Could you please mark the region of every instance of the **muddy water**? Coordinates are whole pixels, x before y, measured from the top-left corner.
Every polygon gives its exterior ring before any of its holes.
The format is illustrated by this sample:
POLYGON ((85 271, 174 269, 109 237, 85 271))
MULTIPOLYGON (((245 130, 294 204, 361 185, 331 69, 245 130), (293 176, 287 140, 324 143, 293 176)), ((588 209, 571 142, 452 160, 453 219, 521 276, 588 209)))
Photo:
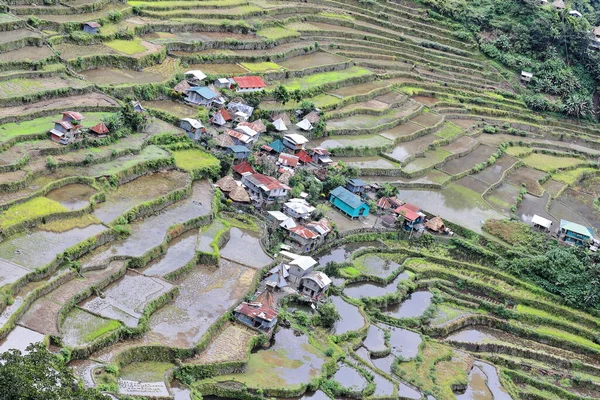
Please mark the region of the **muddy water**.
POLYGON ((377 352, 386 350, 384 330, 373 324, 371 324, 369 328, 367 336, 363 342, 363 346, 372 352, 377 352))
POLYGON ((487 379, 486 383, 488 388, 492 395, 494 400, 511 400, 511 397, 502 386, 499 380, 498 374, 496 369, 493 365, 480 361, 476 361, 475 365, 486 375, 487 379))
POLYGON ((176 239, 169 243, 169 247, 165 255, 158 260, 150 264, 147 268, 142 271, 146 276, 163 276, 179 269, 183 267, 194 258, 198 233, 198 231, 194 229, 176 238, 176 239))
POLYGON ((213 249, 211 245, 216 236, 219 232, 225 228, 225 225, 219 220, 217 219, 212 221, 211 226, 203 228, 199 235, 197 246, 197 251, 212 253, 213 249))
POLYGON ((220 253, 221 257, 253 268, 261 268, 272 262, 272 258, 267 255, 261 248, 259 234, 249 231, 240 229, 233 227, 230 231, 230 238, 226 245, 221 249, 220 253))
POLYGON ((400 356, 407 360, 416 357, 418 353, 418 348, 422 340, 421 336, 417 333, 406 329, 390 327, 390 337, 389 341, 392 355, 399 357, 400 356))
POLYGON ((93 369, 102 365, 100 363, 87 359, 89 360, 76 360, 72 361, 68 364, 73 370, 76 376, 82 380, 85 387, 90 388, 95 386, 95 383, 93 379, 93 369))
POLYGON ((29 329, 20 326, 16 326, 7 336, 6 338, 0 341, 0 353, 6 352, 11 349, 15 349, 20 350, 23 354, 26 348, 31 344, 36 343, 43 342, 45 336, 44 335, 29 329))
POLYGON ((377 297, 396 292, 400 281, 409 279, 410 277, 407 273, 403 272, 392 282, 386 286, 383 286, 372 283, 365 283, 365 282, 350 284, 345 287, 344 292, 347 296, 354 298, 367 297, 377 297))
POLYGON ((373 382, 376 386, 375 391, 373 395, 376 396, 392 396, 395 386, 395 384, 386 378, 377 373, 370 371, 373 375, 373 382))
POLYGON ((467 343, 484 343, 495 342, 499 340, 493 335, 487 332, 477 329, 463 329, 447 337, 447 340, 458 342, 467 343))
POLYGON ((163 81, 168 77, 158 72, 128 70, 109 68, 98 68, 80 72, 89 81, 99 85, 113 85, 129 83, 143 84, 152 83, 158 83, 163 81))
POLYGON ((54 260, 57 254, 72 246, 93 236, 107 229, 102 225, 91 225, 84 228, 76 228, 65 232, 59 233, 43 231, 34 231, 31 233, 13 237, 1 243, 0 244, 0 257, 5 260, 16 263, 26 269, 31 270, 45 265, 54 260))
POLYGON ((350 260, 352 253, 362 249, 371 247, 378 248, 382 248, 386 247, 384 244, 378 241, 374 241, 370 242, 360 242, 347 244, 343 246, 335 248, 331 250, 327 253, 319 256, 318 261, 321 266, 323 266, 330 262, 342 263, 350 260))
POLYGON ((399 143, 388 155, 394 159, 400 162, 404 162, 409 156, 413 155, 418 152, 426 149, 428 145, 439 139, 438 137, 432 134, 429 134, 410 141, 399 143))
POLYGON ((89 333, 97 330, 107 325, 110 321, 92 314, 76 307, 70 312, 67 315, 61 326, 62 340, 65 345, 71 347, 76 347, 84 345, 95 339, 86 337, 89 333))
POLYGON ((420 317, 431 304, 432 293, 425 291, 418 291, 409 295, 407 299, 400 303, 389 306, 383 309, 386 314, 396 318, 409 318, 420 317))
POLYGON ((332 379, 338 382, 345 388, 351 391, 356 392, 361 391, 367 384, 366 380, 356 369, 349 366, 345 364, 343 364, 334 375, 332 379))
POLYGON ((175 283, 181 291, 174 301, 156 312, 150 319, 150 330, 144 338, 145 343, 160 343, 167 346, 188 348, 196 344, 209 327, 230 307, 239 301, 247 292, 257 271, 226 260, 221 260, 219 266, 199 266, 175 283))
MULTIPOLYGON (((517 210, 517 214, 523 223, 531 224, 532 217, 537 214, 542 217, 553 221, 553 228, 558 230, 558 220, 555 218, 545 210, 545 206, 549 198, 549 193, 545 193, 541 198, 533 196, 530 194, 525 194, 517 210)), ((552 201, 552 205, 556 204, 552 201)))
POLYGON ((341 318, 334 324, 333 331, 335 335, 339 335, 349 331, 354 331, 359 329, 365 325, 365 320, 357 307, 346 302, 340 296, 331 296, 330 298, 341 318))
POLYGON ((492 400, 493 398, 492 394, 489 389, 486 383, 486 376, 480 368, 475 364, 469 374, 468 386, 464 394, 456 395, 457 400, 492 400))
POLYGON ((106 197, 106 201, 98 205, 92 214, 105 223, 110 222, 132 207, 143 202, 163 196, 176 189, 184 187, 186 183, 186 174, 178 171, 169 171, 167 172, 161 172, 145 175, 118 187, 115 191, 108 193, 106 197))
POLYGON ((87 185, 81 184, 70 184, 48 192, 45 197, 58 202, 70 210, 77 210, 85 207, 96 190, 87 185))
POLYGON ((400 267, 398 263, 385 259, 377 255, 371 254, 366 254, 362 260, 364 267, 364 271, 366 274, 378 276, 387 276, 400 267))

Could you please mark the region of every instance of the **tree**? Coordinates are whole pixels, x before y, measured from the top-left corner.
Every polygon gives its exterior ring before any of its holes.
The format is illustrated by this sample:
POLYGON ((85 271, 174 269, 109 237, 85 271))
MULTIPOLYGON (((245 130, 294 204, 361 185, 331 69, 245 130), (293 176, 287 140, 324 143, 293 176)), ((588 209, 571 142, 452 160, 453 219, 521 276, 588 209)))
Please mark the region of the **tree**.
POLYGON ((40 399, 49 400, 76 399, 81 400, 106 400, 106 397, 95 389, 85 389, 77 381, 71 369, 66 366, 62 358, 48 351, 44 345, 38 343, 28 346, 26 355, 17 350, 10 350, 0 355, 0 387, 2 391, 1 397, 5 400, 36 400, 40 399))
POLYGON ((304 114, 308 114, 309 113, 313 110, 315 106, 313 102, 308 100, 305 100, 300 103, 300 108, 304 114))
POLYGON ((289 101, 291 97, 289 91, 283 85, 279 85, 273 92, 273 97, 274 95, 275 100, 280 102, 284 105, 289 101))
POLYGON ((398 193, 398 187, 392 185, 388 183, 384 183, 382 187, 381 192, 382 196, 388 197, 392 197, 397 195, 398 193))
POLYGON ((291 97, 294 101, 298 103, 302 102, 303 96, 302 92, 300 89, 296 89, 291 93, 291 97))
POLYGON ((145 117, 141 112, 136 112, 133 106, 132 102, 130 98, 126 98, 122 107, 121 108, 120 113, 124 126, 125 126, 131 129, 131 131, 136 132, 140 131, 144 128, 145 124, 145 117))
POLYGON ((316 325, 327 328, 331 328, 340 318, 340 316, 335 307, 332 303, 325 303, 318 307, 317 312, 318 310, 318 314, 313 319, 313 324, 316 325))

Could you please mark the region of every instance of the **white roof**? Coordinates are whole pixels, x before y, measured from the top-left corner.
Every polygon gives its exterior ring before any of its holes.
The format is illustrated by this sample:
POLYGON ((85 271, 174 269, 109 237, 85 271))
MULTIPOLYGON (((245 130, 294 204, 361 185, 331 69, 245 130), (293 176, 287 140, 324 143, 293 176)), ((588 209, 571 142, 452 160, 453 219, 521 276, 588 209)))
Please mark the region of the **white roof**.
POLYGON ((195 119, 189 118, 183 118, 180 120, 188 122, 192 127, 196 129, 204 127, 203 126, 203 124, 199 121, 195 119))
POLYGON ((532 218, 531 222, 534 224, 542 226, 546 228, 546 229, 550 229, 551 225, 552 225, 552 221, 537 215, 534 215, 532 218))
POLYGON ((582 14, 579 12, 575 10, 571 10, 569 11, 569 15, 570 15, 578 17, 582 17, 582 14))
POLYGON ((190 75, 199 80, 202 80, 206 78, 207 76, 200 70, 190 70, 185 73, 185 77, 186 76, 190 75))
POLYGON ((236 111, 234 115, 245 118, 248 118, 248 115, 245 113, 240 111, 236 111))
POLYGON ((285 131, 288 129, 287 127, 281 118, 279 118, 273 122, 273 124, 278 131, 285 131))
POLYGON ((292 253, 288 251, 281 251, 279 254, 290 260, 293 260, 299 257, 300 257, 300 255, 293 253, 292 253))
POLYGON ((238 126, 234 129, 248 136, 253 137, 257 135, 257 132, 247 126, 238 126))
POLYGON ((279 221, 282 222, 288 219, 289 217, 283 213, 279 211, 268 211, 267 213, 269 214, 279 221))
POLYGON ((303 120, 296 124, 296 126, 303 130, 308 131, 312 130, 313 128, 312 124, 307 119, 303 119, 303 120))
POLYGON ((522 70, 521 75, 527 77, 531 77, 529 78, 533 77, 533 73, 528 72, 524 71, 523 72, 522 70))
POLYGON ((222 126, 223 125, 227 123, 221 113, 218 113, 213 116, 212 121, 215 124, 222 126))
POLYGON ((297 226, 297 225, 293 219, 287 216, 285 217, 287 218, 285 221, 281 222, 279 226, 287 230, 291 229, 297 226))
MULTIPOLYGON (((290 201, 291 202, 286 202, 284 205, 288 208, 294 211, 299 214, 308 214, 312 213, 315 209, 316 208, 312 206, 304 201, 303 202, 293 201, 294 202, 290 201)), ((293 199, 296 200, 301 200, 299 199, 293 199)))
POLYGON ((319 271, 315 271, 301 278, 302 279, 309 279, 314 281, 318 284, 320 288, 324 288, 332 283, 331 279, 323 272, 319 271))
POLYGON ((230 82, 231 81, 227 78, 218 78, 217 81, 221 84, 229 84, 230 82))
POLYGON ((294 265, 298 267, 303 270, 307 270, 316 265, 317 263, 318 262, 311 257, 302 255, 293 260, 288 264, 293 265, 294 265))
POLYGON ((288 140, 298 145, 301 145, 307 143, 309 140, 307 138, 300 134, 286 134, 285 137, 288 140))

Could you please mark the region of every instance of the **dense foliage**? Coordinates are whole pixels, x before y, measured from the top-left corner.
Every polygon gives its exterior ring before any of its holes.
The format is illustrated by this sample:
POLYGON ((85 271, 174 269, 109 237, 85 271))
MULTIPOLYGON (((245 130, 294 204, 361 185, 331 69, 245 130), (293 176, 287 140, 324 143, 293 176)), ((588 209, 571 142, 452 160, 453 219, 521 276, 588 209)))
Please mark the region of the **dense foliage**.
POLYGON ((82 388, 77 382, 71 369, 66 366, 62 358, 49 352, 42 344, 28 346, 28 353, 23 355, 19 350, 11 350, 0 354, 0 378, 1 398, 7 400, 36 400, 43 399, 47 400, 60 399, 99 400, 107 398, 95 390, 82 388))
MULTIPOLYGON (((592 99, 600 78, 600 52, 590 48, 593 26, 600 24, 600 0, 581 0, 567 3, 567 8, 562 10, 554 8, 551 4, 541 5, 540 0, 508 0, 504 1, 488 0, 467 1, 463 0, 422 0, 434 8, 429 14, 435 18, 450 18, 461 23, 468 32, 475 34, 481 50, 487 55, 499 61, 507 67, 517 72, 524 70, 532 72, 534 77, 528 88, 530 92, 524 99, 531 108, 542 111, 561 112, 573 117, 584 118, 592 117, 592 99), (579 10, 583 15, 582 19, 569 15, 569 10, 579 10)), ((463 30, 458 33, 463 36, 467 33, 463 30)))

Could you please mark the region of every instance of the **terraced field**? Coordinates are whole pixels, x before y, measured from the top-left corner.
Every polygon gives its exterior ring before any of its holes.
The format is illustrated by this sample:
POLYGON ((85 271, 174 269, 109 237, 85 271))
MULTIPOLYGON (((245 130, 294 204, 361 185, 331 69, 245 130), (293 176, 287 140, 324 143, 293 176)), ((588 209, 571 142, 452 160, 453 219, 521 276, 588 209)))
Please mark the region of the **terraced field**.
MULTIPOLYGON (((71 1, 33 5, 27 0, 10 0, 0 19, 0 301, 0 351, 47 340, 52 351, 69 354, 68 363, 85 384, 119 396, 153 396, 157 393, 177 398, 291 398, 526 399, 547 400, 600 398, 599 310, 577 310, 522 276, 515 277, 499 267, 514 259, 509 243, 483 229, 486 220, 514 219, 530 224, 534 214, 550 219, 557 228, 562 219, 600 228, 600 125, 529 111, 524 102, 528 89, 519 83, 519 71, 506 69, 482 54, 474 38, 458 34, 456 25, 429 12, 425 4, 413 1, 309 0, 71 1), (263 219, 237 215, 211 185, 222 174, 220 159, 187 140, 178 120, 203 114, 173 90, 186 70, 200 69, 212 78, 259 74, 268 86, 256 94, 238 94, 216 88, 221 94, 243 98, 256 107, 255 118, 294 111, 304 103, 293 98, 283 104, 274 93, 281 86, 322 110, 323 132, 304 132, 311 148, 323 147, 366 182, 398 187, 397 198, 417 205, 429 215, 441 215, 457 234, 457 239, 418 242, 398 232, 354 234, 376 225, 346 220, 334 210, 324 209, 345 236, 316 257, 322 267, 334 261, 332 302, 341 317, 330 330, 312 327, 313 310, 291 300, 283 302, 285 326, 280 327, 268 348, 259 334, 230 322, 231 309, 255 292, 263 270, 276 262, 262 248, 263 219), (48 131, 65 110, 82 112, 84 129, 112 119, 130 99, 141 101, 147 112, 142 129, 117 128, 115 135, 64 146, 48 140, 48 131), (78 32, 87 20, 102 24, 95 36, 78 32)), ((270 143, 279 133, 271 131, 259 139, 259 145, 270 143)), ((223 129, 210 125, 211 135, 223 129)))

